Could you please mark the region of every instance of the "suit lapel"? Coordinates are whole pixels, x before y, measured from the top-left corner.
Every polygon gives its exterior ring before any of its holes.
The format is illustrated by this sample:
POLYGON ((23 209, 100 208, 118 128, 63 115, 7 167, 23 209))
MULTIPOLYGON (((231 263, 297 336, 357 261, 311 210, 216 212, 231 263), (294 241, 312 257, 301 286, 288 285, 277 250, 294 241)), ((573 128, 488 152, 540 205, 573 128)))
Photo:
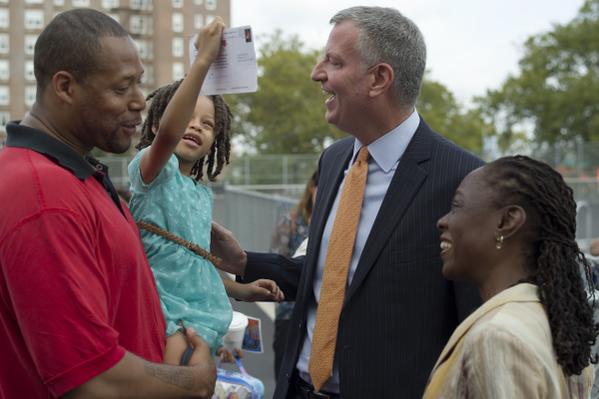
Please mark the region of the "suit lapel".
POLYGON ((420 124, 410 143, 402 156, 380 208, 365 245, 354 276, 345 298, 345 304, 349 301, 359 287, 374 264, 379 254, 386 244, 389 237, 426 179, 428 174, 420 164, 430 158, 430 151, 432 138, 429 127, 421 120, 420 124))

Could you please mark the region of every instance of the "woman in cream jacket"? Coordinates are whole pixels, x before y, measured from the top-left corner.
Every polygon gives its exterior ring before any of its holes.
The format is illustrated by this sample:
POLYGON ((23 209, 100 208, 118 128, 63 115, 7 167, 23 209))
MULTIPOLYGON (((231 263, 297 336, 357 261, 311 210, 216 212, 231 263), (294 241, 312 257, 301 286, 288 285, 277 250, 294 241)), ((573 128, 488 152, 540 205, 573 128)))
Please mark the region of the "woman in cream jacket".
POLYGON ((576 207, 571 190, 559 174, 547 165, 527 157, 517 156, 502 158, 476 170, 466 177, 456 192, 450 212, 439 220, 444 276, 450 279, 471 281, 477 285, 484 303, 455 330, 432 371, 424 398, 482 398, 486 399, 589 398, 593 381, 593 373, 591 348, 598 331, 580 273, 580 264, 584 266, 586 281, 591 277, 589 265, 575 242, 576 220, 576 207))

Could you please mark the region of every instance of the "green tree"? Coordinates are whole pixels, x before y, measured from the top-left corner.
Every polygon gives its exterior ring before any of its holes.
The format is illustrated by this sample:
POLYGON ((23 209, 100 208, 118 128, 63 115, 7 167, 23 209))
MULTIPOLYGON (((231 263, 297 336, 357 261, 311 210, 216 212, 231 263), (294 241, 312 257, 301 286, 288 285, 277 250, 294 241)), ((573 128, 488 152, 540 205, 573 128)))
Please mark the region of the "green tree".
POLYGON ((235 119, 233 132, 242 134, 245 143, 263 154, 298 153, 319 153, 331 141, 345 135, 327 123, 324 117, 324 97, 318 84, 310 80, 310 73, 320 55, 317 51, 305 49, 303 44, 296 35, 284 39, 282 32, 278 30, 267 38, 267 42, 260 47, 258 60, 259 70, 258 86, 258 92, 227 97, 232 106, 235 119))
POLYGON ((482 156, 484 138, 494 134, 493 126, 485 121, 481 113, 478 109, 466 110, 459 104, 449 89, 440 83, 432 80, 426 76, 422 86, 417 105, 417 109, 429 126, 460 146, 482 156))
MULTIPOLYGON (((234 130, 236 134, 241 134, 246 145, 254 149, 261 154, 301 154, 320 153, 330 142, 346 135, 327 123, 324 117, 325 110, 324 99, 318 84, 310 80, 310 73, 320 55, 319 51, 307 50, 296 35, 285 39, 281 31, 277 31, 268 37, 266 42, 260 49, 258 62, 260 71, 259 80, 259 90, 255 93, 230 96, 226 99, 231 103, 235 119, 234 130)), ((484 122, 480 112, 476 110, 465 111, 452 94, 443 84, 425 78, 418 103, 417 108, 430 126, 461 146, 474 152, 480 154, 482 150, 483 137, 493 134, 492 126, 484 122)))
POLYGON ((556 144, 570 146, 578 140, 586 142, 599 140, 599 0, 587 0, 580 9, 578 15, 568 23, 554 26, 551 31, 530 37, 524 44, 524 55, 520 61, 520 72, 508 78, 498 90, 490 91, 478 101, 485 115, 494 122, 501 136, 500 144, 505 149, 526 131, 532 133, 532 138, 538 148, 551 148, 556 144))

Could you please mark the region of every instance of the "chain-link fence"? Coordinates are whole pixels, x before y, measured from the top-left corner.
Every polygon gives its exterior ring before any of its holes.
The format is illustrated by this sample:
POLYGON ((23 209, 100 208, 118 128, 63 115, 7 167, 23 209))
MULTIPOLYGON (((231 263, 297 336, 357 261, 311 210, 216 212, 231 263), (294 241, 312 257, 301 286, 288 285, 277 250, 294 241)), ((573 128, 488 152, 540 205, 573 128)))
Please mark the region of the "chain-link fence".
MULTIPOLYGON (((303 191, 306 183, 317 166, 318 155, 262 155, 237 157, 225 168, 218 184, 248 191, 258 192, 276 197, 297 200, 303 191)), ((534 156, 551 164, 564 176, 566 181, 573 189, 578 208, 577 237, 584 243, 591 238, 599 236, 599 143, 595 144, 577 145, 566 147, 542 148, 535 152, 534 156)), ((109 166, 110 175, 116 187, 126 190, 128 186, 127 166, 129 159, 125 157, 110 156, 101 158, 102 162, 109 166)), ((267 197, 261 197, 265 202, 267 197)))

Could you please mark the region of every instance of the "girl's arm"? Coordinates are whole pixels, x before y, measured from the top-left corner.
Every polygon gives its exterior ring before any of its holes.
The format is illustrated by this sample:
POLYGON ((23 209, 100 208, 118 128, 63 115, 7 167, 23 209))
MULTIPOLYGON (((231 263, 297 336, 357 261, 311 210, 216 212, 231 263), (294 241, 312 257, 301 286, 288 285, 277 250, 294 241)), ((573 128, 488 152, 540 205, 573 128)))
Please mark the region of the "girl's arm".
POLYGON ((196 38, 195 45, 199 51, 188 73, 167 106, 161 118, 156 136, 149 150, 143 154, 140 163, 141 177, 146 184, 151 183, 159 174, 168 161, 177 145, 183 136, 190 120, 204 79, 211 64, 216 58, 221 47, 224 24, 220 17, 216 17, 210 24, 202 28, 196 38))
POLYGON ((228 296, 239 300, 252 302, 257 301, 275 301, 279 302, 284 300, 284 295, 275 282, 271 280, 264 279, 260 279, 250 283, 242 284, 223 276, 221 276, 228 296))

